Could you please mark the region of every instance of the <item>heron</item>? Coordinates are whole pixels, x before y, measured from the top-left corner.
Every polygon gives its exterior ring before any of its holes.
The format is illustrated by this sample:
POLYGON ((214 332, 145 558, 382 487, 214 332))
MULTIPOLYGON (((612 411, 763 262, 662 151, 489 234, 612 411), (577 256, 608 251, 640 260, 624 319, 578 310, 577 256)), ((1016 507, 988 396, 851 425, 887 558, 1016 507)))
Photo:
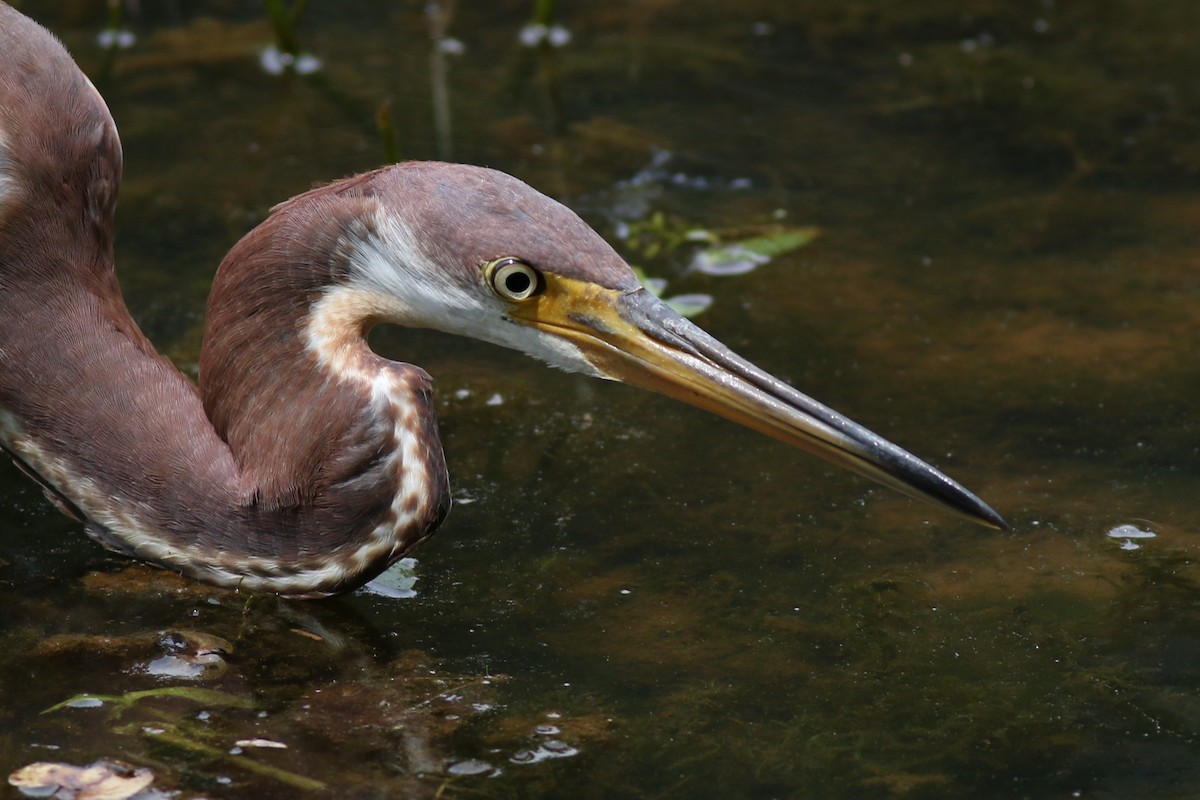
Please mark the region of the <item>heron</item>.
POLYGON ((652 389, 807 450, 875 481, 997 529, 1005 520, 978 497, 930 465, 744 360, 648 292, 619 254, 575 213, 514 177, 484 167, 434 162, 403 162, 327 184, 284 201, 231 249, 214 274, 196 383, 156 350, 135 322, 121 295, 115 270, 113 222, 123 157, 116 127, 105 102, 59 41, 41 26, 0 1, 0 445, 93 540, 114 551, 217 586, 301 598, 329 596, 359 588, 431 536, 450 510, 449 476, 438 433, 431 377, 419 367, 382 358, 367 346, 366 333, 378 323, 435 329, 516 349, 562 369, 652 389))

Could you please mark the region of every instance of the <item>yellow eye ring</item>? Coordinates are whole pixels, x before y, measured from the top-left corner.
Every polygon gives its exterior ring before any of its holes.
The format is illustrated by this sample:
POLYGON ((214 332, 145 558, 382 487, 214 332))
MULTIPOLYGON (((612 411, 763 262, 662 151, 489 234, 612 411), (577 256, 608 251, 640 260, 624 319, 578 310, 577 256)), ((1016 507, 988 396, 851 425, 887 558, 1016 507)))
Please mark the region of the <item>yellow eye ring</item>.
POLYGON ((541 293, 544 288, 545 283, 540 272, 528 264, 514 257, 506 257, 490 262, 485 268, 485 276, 492 291, 503 299, 514 302, 524 301, 541 293))

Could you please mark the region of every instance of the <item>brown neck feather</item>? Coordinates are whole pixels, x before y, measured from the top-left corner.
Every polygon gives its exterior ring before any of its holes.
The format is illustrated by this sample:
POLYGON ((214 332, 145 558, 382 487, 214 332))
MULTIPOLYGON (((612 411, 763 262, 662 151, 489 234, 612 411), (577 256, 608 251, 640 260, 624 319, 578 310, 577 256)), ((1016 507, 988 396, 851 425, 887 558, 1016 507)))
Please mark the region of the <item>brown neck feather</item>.
POLYGON ((369 352, 361 336, 364 318, 344 332, 360 368, 378 376, 390 390, 380 399, 335 376, 304 347, 303 328, 311 303, 340 277, 338 224, 359 211, 350 200, 314 212, 294 203, 247 238, 224 260, 210 305, 209 332, 202 355, 203 404, 194 385, 146 341, 122 301, 113 267, 112 220, 122 160, 115 127, 101 98, 56 39, 0 1, 0 404, 0 444, 59 500, 88 518, 88 533, 107 546, 210 582, 299 596, 317 596, 351 589, 372 577, 432 532, 448 508, 447 478, 436 434, 428 376, 414 367, 390 363, 369 352), (328 221, 302 233, 294 222, 328 221))

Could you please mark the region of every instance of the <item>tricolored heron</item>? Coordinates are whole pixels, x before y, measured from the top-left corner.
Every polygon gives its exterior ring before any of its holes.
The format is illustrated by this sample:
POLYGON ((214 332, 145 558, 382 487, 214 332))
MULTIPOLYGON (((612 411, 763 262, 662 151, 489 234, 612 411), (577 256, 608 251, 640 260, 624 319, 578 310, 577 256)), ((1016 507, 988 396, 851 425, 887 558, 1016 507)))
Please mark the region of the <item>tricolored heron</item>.
POLYGON ((102 98, 54 36, 0 2, 0 435, 5 449, 63 510, 84 522, 89 535, 108 548, 217 585, 305 597, 342 593, 366 582, 431 535, 449 509, 448 477, 438 436, 429 375, 416 366, 384 360, 368 348, 364 334, 378 322, 434 328, 516 348, 560 368, 648 387, 796 445, 881 483, 998 528, 1005 522, 981 500, 924 462, 753 366, 655 299, 611 247, 570 210, 508 175, 474 166, 418 162, 397 164, 318 188, 284 202, 233 248, 218 269, 211 292, 197 387, 156 351, 134 322, 121 296, 114 270, 113 219, 121 168, 121 149, 114 123, 102 98))

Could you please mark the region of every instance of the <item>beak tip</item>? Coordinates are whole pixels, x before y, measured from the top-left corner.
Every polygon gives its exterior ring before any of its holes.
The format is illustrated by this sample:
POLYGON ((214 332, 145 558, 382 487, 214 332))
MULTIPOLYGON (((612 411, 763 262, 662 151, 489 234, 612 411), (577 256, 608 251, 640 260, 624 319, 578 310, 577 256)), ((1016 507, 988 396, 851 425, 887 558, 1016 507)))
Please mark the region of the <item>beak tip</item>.
POLYGON ((954 508, 961 514, 980 524, 998 531, 1009 531, 1010 527, 1006 520, 987 504, 976 496, 964 490, 963 503, 954 508))
POLYGON ((1005 519, 988 506, 984 506, 988 514, 981 516, 981 521, 985 524, 999 531, 1008 531, 1012 529, 1005 519))
POLYGON ((585 313, 567 314, 553 330, 592 351, 596 359, 588 358, 596 370, 610 378, 630 382, 702 408, 806 450, 886 486, 938 506, 995 530, 1009 530, 1007 522, 982 500, 927 463, 740 358, 643 289, 598 296, 594 286, 571 290, 590 302, 585 313), (605 305, 604 319, 598 316, 597 305, 605 305))

